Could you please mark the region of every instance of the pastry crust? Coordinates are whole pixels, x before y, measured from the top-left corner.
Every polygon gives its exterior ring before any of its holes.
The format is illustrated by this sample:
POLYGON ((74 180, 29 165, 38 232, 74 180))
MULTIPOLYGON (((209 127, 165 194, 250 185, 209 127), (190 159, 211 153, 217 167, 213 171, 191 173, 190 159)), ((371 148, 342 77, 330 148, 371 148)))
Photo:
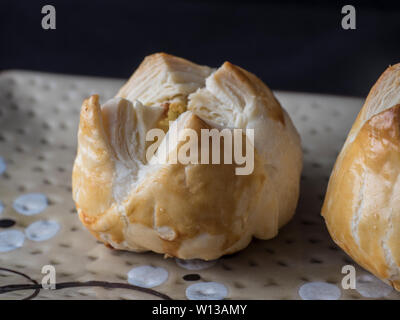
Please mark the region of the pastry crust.
POLYGON ((400 63, 388 68, 382 75, 370 91, 365 103, 358 116, 338 157, 331 175, 322 211, 329 231, 334 241, 342 248, 359 264, 400 291, 400 158, 400 63))
MULTIPOLYGON (((227 62, 217 70, 197 65, 183 59, 164 54, 156 54, 146 58, 115 98, 100 106, 98 96, 94 95, 84 101, 81 112, 78 136, 78 150, 73 171, 73 197, 82 223, 100 240, 114 248, 135 251, 152 251, 184 259, 199 258, 209 260, 240 250, 247 246, 253 236, 262 239, 275 237, 279 228, 289 221, 294 213, 299 193, 299 182, 302 165, 302 154, 299 136, 290 119, 268 88, 254 75, 227 62), (237 175, 235 170, 239 164, 174 164, 170 162, 171 152, 178 151, 183 147, 185 135, 190 128, 200 135, 201 129, 254 128, 254 171, 248 175, 237 175), (157 128, 166 115, 162 104, 176 102, 183 103, 185 111, 173 122, 162 143, 173 142, 174 148, 167 154, 161 154, 161 145, 151 160, 147 161, 145 156, 148 145, 145 141, 145 134, 149 129, 157 128), (178 137, 169 134, 173 129, 177 129, 178 137), (163 157, 164 162, 152 161, 163 157)), ((220 150, 223 155, 224 144, 222 139, 220 150)), ((243 147, 247 137, 242 135, 243 147)), ((202 146, 199 139, 198 143, 199 151, 202 146)))

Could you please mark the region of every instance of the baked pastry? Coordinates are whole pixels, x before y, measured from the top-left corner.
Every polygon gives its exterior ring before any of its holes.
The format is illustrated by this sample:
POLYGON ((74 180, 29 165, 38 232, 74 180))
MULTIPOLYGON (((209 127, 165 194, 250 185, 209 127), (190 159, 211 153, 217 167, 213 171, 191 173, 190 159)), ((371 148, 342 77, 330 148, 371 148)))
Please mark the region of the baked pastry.
POLYGON ((400 63, 387 69, 372 88, 350 132, 338 157, 331 175, 322 211, 329 231, 334 241, 359 264, 396 289, 400 291, 400 63))
MULTIPOLYGON (((186 60, 163 53, 158 53, 147 57, 114 98, 100 106, 99 97, 94 95, 84 101, 81 110, 78 137, 78 148, 73 170, 73 196, 80 219, 95 237, 113 248, 140 252, 148 250, 183 259, 199 258, 209 260, 240 250, 247 246, 253 236, 262 239, 268 239, 277 235, 278 229, 288 222, 294 214, 298 198, 300 173, 302 168, 302 154, 299 136, 288 115, 265 84, 253 74, 228 62, 217 69, 197 65, 186 60), (174 163, 170 161, 172 152, 181 150, 185 136, 190 129, 201 135, 201 129, 212 129, 254 129, 254 168, 251 174, 236 174, 236 169, 243 166, 234 160, 231 164, 174 163), (151 158, 147 157, 151 145, 145 138, 150 129, 162 129, 167 133, 151 158), (160 148, 167 143, 170 149, 160 148), (166 153, 159 150, 173 150, 166 153)), ((250 139, 244 130, 241 138, 244 146, 250 139)), ((200 149, 208 147, 200 140, 196 144, 200 149)), ((224 138, 219 150, 224 150, 225 142, 224 138)), ((210 148, 210 160, 214 151, 210 148)))

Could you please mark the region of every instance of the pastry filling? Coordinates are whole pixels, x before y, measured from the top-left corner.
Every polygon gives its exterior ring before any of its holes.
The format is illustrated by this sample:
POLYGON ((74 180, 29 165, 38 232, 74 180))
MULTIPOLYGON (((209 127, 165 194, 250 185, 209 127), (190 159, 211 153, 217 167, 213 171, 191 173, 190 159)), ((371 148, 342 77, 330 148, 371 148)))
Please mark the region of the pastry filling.
POLYGON ((171 121, 175 121, 180 115, 186 111, 187 111, 187 99, 181 97, 177 97, 167 102, 162 103, 162 105, 161 105, 164 109, 164 114, 163 118, 159 120, 158 127, 167 132, 169 128, 169 122, 171 121))

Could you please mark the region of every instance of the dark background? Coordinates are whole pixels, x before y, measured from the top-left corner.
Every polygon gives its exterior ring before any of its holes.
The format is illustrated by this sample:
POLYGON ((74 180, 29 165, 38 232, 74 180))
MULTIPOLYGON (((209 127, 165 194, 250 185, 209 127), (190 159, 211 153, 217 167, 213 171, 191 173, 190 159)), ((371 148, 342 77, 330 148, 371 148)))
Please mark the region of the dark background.
POLYGON ((162 51, 184 57, 199 63, 217 67, 226 59, 257 74, 273 89, 341 94, 357 96, 365 96, 373 84, 388 65, 400 62, 400 2, 376 1, 264 1, 160 1, 148 0, 139 2, 118 0, 78 1, 41 1, 1 0, 0 5, 0 70, 11 69, 23 69, 72 74, 80 74, 111 77, 128 77, 146 54, 162 51), (346 4, 355 5, 357 12, 357 30, 343 30, 341 26, 341 7, 346 4), (41 25, 41 7, 47 3, 56 7, 56 30, 42 30, 41 25))

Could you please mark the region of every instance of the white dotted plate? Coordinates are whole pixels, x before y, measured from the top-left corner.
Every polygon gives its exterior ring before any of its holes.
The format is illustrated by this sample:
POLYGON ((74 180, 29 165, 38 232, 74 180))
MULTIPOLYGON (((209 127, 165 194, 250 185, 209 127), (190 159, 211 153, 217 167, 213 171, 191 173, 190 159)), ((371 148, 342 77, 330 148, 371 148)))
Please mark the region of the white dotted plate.
MULTIPOLYGON (((173 259, 164 259, 162 255, 151 253, 134 253, 112 250, 97 242, 81 224, 77 216, 71 196, 71 172, 76 150, 76 137, 81 102, 91 93, 98 93, 102 103, 114 96, 124 81, 74 76, 65 76, 17 71, 7 71, 0 74, 0 172, 0 200, 5 207, 0 217, 0 232, 19 231, 14 245, 19 247, 7 252, 0 252, 0 266, 28 275, 40 283, 43 265, 53 265, 59 282, 98 280, 113 284, 114 289, 87 287, 56 290, 41 290, 35 299, 144 299, 163 298, 153 290, 175 299, 187 299, 188 286, 206 283, 218 283, 225 287, 224 299, 301 299, 299 289, 304 283, 321 282, 335 285, 341 292, 340 299, 368 299, 355 290, 341 290, 342 265, 354 264, 358 276, 366 275, 364 271, 353 262, 332 242, 320 214, 323 196, 333 163, 362 104, 362 99, 300 93, 277 92, 277 97, 289 113, 301 135, 304 152, 304 167, 301 183, 302 190, 296 215, 292 221, 280 231, 276 238, 268 241, 254 240, 248 248, 236 254, 219 259, 217 263, 200 263, 182 266, 173 259), (168 275, 167 279, 151 289, 135 290, 129 286, 128 271, 139 266, 149 266, 166 269, 168 275), (46 195, 47 202, 40 201, 23 209, 13 207, 14 200, 23 195, 33 193, 46 195), (61 228, 56 232, 52 226, 39 232, 40 241, 33 241, 32 227, 42 220, 56 222, 61 228), (22 242, 24 229, 28 237, 22 242)), ((21 275, 0 269, 2 285, 28 283, 21 275)), ((11 291, 0 298, 21 299, 34 293, 27 291, 11 291)), ((399 299, 399 294, 392 290, 384 299, 399 299)))

